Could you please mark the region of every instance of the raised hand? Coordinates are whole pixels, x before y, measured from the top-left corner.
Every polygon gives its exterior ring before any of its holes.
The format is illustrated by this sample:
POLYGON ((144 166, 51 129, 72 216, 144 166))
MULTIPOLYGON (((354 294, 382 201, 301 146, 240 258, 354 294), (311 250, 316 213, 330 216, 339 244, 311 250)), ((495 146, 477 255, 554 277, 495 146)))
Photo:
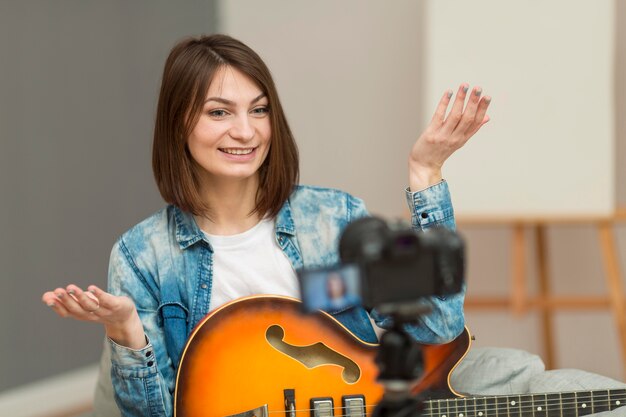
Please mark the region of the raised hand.
POLYGON ((446 118, 446 112, 453 95, 451 90, 445 91, 428 126, 415 143, 411 151, 409 159, 409 184, 412 191, 417 191, 423 189, 440 181, 442 177, 441 170, 444 163, 456 150, 460 148, 486 123, 490 120, 486 113, 492 98, 488 96, 482 97, 482 88, 476 87, 469 92, 469 85, 464 83, 459 88, 451 110, 446 118), (467 105, 465 101, 468 96, 467 105))
POLYGON ((43 294, 42 301, 56 312, 61 317, 104 324, 108 336, 118 344, 135 349, 143 348, 146 344, 143 328, 134 304, 130 298, 122 296, 115 296, 107 293, 94 285, 88 287, 88 291, 84 291, 79 287, 73 284, 63 288, 58 288, 43 294))

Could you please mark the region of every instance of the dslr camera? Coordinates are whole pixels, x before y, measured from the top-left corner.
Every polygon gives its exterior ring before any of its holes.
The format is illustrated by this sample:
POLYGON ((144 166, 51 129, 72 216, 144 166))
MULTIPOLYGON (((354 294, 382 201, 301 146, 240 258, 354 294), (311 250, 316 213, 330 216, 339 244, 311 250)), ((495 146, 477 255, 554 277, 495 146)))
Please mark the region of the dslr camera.
POLYGON ((368 309, 376 308, 382 313, 386 311, 393 312, 426 296, 444 296, 459 292, 462 288, 465 259, 464 255, 465 245, 460 235, 444 227, 434 227, 424 231, 415 231, 406 223, 389 223, 378 217, 366 217, 350 223, 340 238, 339 249, 341 263, 335 267, 316 269, 305 269, 298 271, 303 304, 307 311, 324 310, 330 312, 337 312, 354 305, 361 305, 368 309))

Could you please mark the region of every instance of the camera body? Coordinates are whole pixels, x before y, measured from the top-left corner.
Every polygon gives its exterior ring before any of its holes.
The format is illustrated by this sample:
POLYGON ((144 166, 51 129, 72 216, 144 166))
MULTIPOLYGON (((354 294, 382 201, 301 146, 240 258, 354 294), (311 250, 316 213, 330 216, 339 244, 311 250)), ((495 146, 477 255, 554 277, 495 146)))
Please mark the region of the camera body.
POLYGON ((369 309, 385 307, 387 311, 406 303, 412 303, 426 296, 443 296, 459 292, 462 288, 465 263, 465 243, 458 233, 442 227, 434 227, 424 231, 416 231, 404 223, 388 223, 378 217, 367 217, 349 223, 340 239, 339 249, 341 264, 336 267, 313 270, 300 270, 299 275, 303 302, 306 309, 310 311, 320 309, 332 312, 341 310, 358 303, 369 309))

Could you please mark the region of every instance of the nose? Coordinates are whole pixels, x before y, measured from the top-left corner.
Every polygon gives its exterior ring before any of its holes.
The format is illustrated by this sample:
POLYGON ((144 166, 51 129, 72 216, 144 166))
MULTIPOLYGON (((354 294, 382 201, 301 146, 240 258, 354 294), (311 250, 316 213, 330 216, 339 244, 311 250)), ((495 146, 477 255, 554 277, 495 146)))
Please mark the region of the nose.
POLYGON ((252 140, 255 134, 255 130, 247 115, 242 115, 241 117, 237 117, 234 122, 229 131, 230 136, 234 139, 242 141, 248 141, 252 140))

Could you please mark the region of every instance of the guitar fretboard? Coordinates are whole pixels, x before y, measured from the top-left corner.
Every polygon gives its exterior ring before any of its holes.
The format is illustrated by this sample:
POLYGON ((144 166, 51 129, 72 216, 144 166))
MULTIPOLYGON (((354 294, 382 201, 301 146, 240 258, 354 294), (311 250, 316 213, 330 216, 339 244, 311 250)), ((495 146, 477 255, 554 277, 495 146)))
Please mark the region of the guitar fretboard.
POLYGON ((600 412, 612 410, 626 405, 626 389, 582 391, 560 393, 533 394, 502 396, 476 397, 434 400, 427 401, 424 415, 431 417, 578 417, 600 412))

